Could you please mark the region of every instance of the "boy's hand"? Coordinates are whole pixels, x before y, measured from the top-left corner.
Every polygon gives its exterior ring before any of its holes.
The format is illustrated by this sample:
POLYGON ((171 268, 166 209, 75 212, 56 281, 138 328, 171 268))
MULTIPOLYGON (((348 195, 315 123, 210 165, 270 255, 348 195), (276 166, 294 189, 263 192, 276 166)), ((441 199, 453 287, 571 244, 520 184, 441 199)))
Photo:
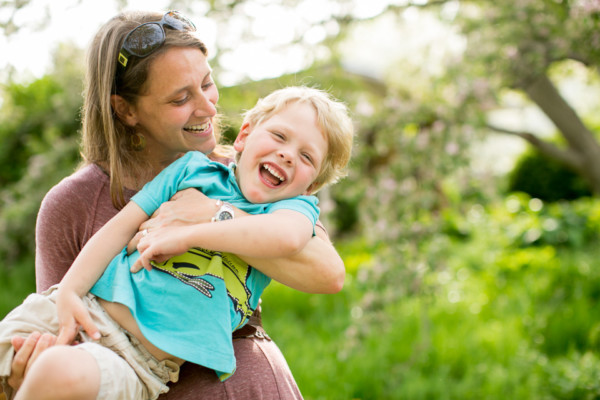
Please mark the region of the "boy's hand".
MULTIPOLYGON (((153 214, 150 219, 141 224, 137 233, 127 245, 127 255, 134 252, 143 236, 142 231, 154 231, 161 228, 212 222, 211 219, 217 210, 215 199, 210 199, 197 189, 189 188, 178 192, 167 202, 163 203, 153 214)), ((137 268, 138 271, 143 267, 140 265, 137 268)))
POLYGON ((57 306, 59 325, 59 334, 55 344, 70 344, 76 337, 79 332, 81 326, 92 339, 96 340, 100 339, 100 334, 82 300, 75 292, 61 288, 57 295, 57 306))
POLYGON ((189 235, 188 233, 192 227, 188 226, 181 226, 179 227, 165 227, 150 231, 146 231, 137 246, 140 256, 131 267, 131 272, 135 273, 144 268, 148 270, 152 269, 151 261, 158 263, 163 262, 176 255, 182 254, 188 250, 187 239, 189 235))

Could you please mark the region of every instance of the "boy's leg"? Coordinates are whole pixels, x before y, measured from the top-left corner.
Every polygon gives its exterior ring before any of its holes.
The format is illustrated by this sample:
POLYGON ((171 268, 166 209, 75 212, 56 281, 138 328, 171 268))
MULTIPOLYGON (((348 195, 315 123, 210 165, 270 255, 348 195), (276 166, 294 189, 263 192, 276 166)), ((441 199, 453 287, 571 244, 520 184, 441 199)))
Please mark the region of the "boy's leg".
POLYGON ((43 352, 40 356, 32 365, 25 378, 21 387, 15 396, 15 400, 32 399, 40 400, 53 399, 61 399, 65 400, 74 399, 86 399, 93 400, 97 398, 100 387, 100 369, 94 355, 71 346, 55 346, 43 352))

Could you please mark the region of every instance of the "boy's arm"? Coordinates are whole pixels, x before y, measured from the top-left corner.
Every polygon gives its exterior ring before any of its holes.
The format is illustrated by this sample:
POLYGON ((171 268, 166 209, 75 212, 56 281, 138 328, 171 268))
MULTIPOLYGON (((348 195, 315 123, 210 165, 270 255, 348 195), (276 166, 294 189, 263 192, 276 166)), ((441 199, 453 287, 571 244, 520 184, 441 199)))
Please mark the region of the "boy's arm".
MULTIPOLYGON (((240 257, 247 263, 273 279, 294 289, 309 293, 317 293, 328 294, 337 293, 342 290, 346 274, 344 262, 332 244, 324 228, 318 225, 315 229, 316 234, 302 251, 290 256, 277 258, 251 257, 244 256, 240 257)), ((187 189, 176 194, 171 201, 163 203, 153 217, 141 225, 140 231, 147 229, 151 232, 171 226, 180 226, 204 223, 209 223, 217 208, 214 199, 210 199, 196 189, 187 189)), ((236 219, 248 216, 246 212, 236 209, 235 214, 236 219)), ((132 247, 136 247, 142 236, 140 232, 133 240, 132 247)))
POLYGON ((252 215, 242 218, 211 223, 169 228, 161 228, 151 232, 140 240, 138 247, 141 256, 132 267, 132 271, 137 271, 142 268, 151 268, 150 261, 161 262, 175 255, 180 254, 193 247, 198 247, 235 254, 239 256, 270 258, 289 256, 298 252, 304 248, 312 236, 313 226, 310 220, 300 212, 284 209, 268 214, 252 215))
POLYGON ((137 230, 138 226, 148 218, 147 214, 138 206, 131 201, 114 217, 105 224, 86 244, 60 283, 57 299, 57 303, 60 328, 58 343, 69 343, 77 333, 80 324, 92 338, 97 336, 97 329, 91 321, 88 313, 83 306, 81 299, 91 288, 101 276, 111 261, 125 246, 137 230))

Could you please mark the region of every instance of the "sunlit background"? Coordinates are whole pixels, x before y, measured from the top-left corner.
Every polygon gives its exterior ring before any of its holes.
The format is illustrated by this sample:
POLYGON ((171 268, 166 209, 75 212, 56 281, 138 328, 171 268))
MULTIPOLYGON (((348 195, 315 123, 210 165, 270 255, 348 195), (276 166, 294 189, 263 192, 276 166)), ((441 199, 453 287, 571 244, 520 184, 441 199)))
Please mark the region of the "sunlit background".
POLYGON ((272 283, 263 297, 264 324, 281 348, 306 399, 600 399, 600 290, 600 205, 596 197, 600 190, 600 165, 600 0, 258 0, 168 1, 24 0, 0 3, 0 153, 0 260, 0 316, 5 314, 35 288, 33 264, 35 216, 44 193, 77 166, 83 51, 99 26, 122 9, 178 9, 194 21, 208 47, 215 78, 220 88, 219 111, 229 125, 224 135, 231 140, 241 112, 269 91, 286 85, 305 84, 327 89, 350 106, 356 127, 356 143, 348 178, 319 194, 323 219, 348 269, 344 289, 337 295, 309 295, 272 283))

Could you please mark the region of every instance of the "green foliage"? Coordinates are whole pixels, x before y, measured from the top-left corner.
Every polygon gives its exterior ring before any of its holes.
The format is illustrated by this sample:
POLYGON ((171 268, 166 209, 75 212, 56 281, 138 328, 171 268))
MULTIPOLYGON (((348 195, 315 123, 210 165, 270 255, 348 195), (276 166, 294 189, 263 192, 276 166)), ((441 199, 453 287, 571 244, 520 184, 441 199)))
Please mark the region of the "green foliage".
MULTIPOLYGON (((559 213, 557 209, 541 212, 547 207, 525 196, 512 196, 506 201, 488 206, 475 205, 453 217, 469 236, 440 236, 429 239, 438 247, 437 269, 429 266, 419 280, 396 281, 387 288, 402 294, 369 309, 380 317, 374 321, 367 313, 365 297, 376 300, 368 280, 383 248, 370 245, 363 240, 345 241, 338 246, 349 268, 345 288, 340 294, 326 296, 301 294, 277 284, 270 286, 263 298, 264 322, 286 357, 306 399, 593 399, 600 394, 598 352, 600 325, 597 304, 600 293, 600 270, 594 267, 600 254, 598 236, 579 235, 586 238, 579 246, 517 245, 515 233, 521 231, 522 220, 533 220, 541 226, 549 215, 559 213)), ((579 229, 598 229, 599 203, 588 198, 572 203, 562 203, 560 215, 589 215, 587 222, 578 225, 579 229)), ((406 269, 400 257, 393 268, 406 269)))
POLYGON ((509 196, 506 200, 506 206, 511 214, 503 216, 508 227, 506 237, 511 239, 507 245, 522 248, 536 246, 541 247, 545 246, 564 247, 579 249, 585 247, 598 238, 598 233, 600 229, 600 206, 594 198, 583 198, 576 202, 561 202, 545 203, 539 199, 522 194, 509 196))
POLYGON ((35 279, 34 258, 32 253, 29 257, 23 257, 17 264, 11 265, 11 268, 0 268, 0 318, 2 318, 14 308, 20 304, 28 294, 35 292, 35 279))
POLYGON ((81 85, 72 83, 81 81, 77 77, 79 70, 71 66, 66 60, 72 60, 73 49, 69 47, 61 47, 55 56, 58 65, 65 65, 60 70, 29 83, 8 83, 4 85, 1 101, 3 105, 0 115, 0 140, 3 144, 0 148, 0 256, 5 262, 0 269, 9 268, 15 263, 22 265, 24 260, 30 260, 35 251, 35 221, 41 200, 47 191, 62 178, 71 173, 79 160, 78 148, 79 112, 81 101, 81 85))
POLYGON ((597 7, 586 1, 522 0, 509 0, 502 2, 491 2, 476 0, 463 2, 466 12, 460 14, 458 20, 469 37, 470 43, 466 57, 470 64, 487 66, 481 73, 493 76, 493 80, 511 86, 524 86, 536 75, 544 74, 551 63, 569 58, 579 60, 588 65, 597 65, 600 61, 600 34, 598 29, 600 22, 597 7))
POLYGON ((555 160, 545 156, 537 152, 528 152, 519 159, 516 165, 509 175, 509 192, 521 191, 544 201, 571 200, 585 196, 589 196, 592 194, 588 184, 582 177, 564 165, 555 160))
POLYGON ((35 221, 41 201, 50 188, 71 172, 78 161, 78 146, 76 140, 69 138, 54 140, 51 151, 29 157, 26 164, 27 168, 19 181, 0 189, 0 256, 5 261, 4 268, 11 268, 13 263, 31 258, 35 251, 35 221))

